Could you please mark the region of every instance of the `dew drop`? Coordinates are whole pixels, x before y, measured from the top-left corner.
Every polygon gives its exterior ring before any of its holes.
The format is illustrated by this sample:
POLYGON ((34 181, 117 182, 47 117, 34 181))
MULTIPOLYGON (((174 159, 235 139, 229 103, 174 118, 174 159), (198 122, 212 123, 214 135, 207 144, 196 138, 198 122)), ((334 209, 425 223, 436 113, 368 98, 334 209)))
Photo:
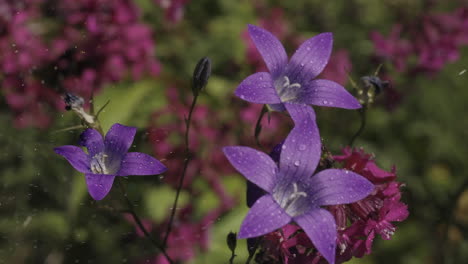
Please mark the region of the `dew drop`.
POLYGON ((300 161, 295 161, 294 164, 296 167, 300 165, 300 161))
POLYGON ((299 150, 303 151, 306 150, 306 145, 302 144, 299 145, 299 150))

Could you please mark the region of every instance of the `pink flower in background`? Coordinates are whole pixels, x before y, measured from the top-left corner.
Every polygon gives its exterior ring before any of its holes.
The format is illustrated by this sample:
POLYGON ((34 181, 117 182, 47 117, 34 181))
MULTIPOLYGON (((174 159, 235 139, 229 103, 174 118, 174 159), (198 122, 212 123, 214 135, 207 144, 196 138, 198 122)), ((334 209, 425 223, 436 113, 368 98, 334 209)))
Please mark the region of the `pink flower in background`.
POLYGON ((322 72, 318 78, 331 80, 336 82, 344 86, 348 80, 348 75, 352 69, 352 64, 349 56, 349 52, 345 49, 341 49, 333 52, 327 65, 322 72))
POLYGON ((178 23, 183 17, 184 13, 184 9, 185 5, 191 0, 154 0, 154 2, 164 9, 165 18, 170 22, 174 23, 178 23))
POLYGON ((376 55, 393 63, 397 71, 401 72, 405 70, 407 66, 407 61, 413 49, 409 41, 401 38, 402 26, 403 25, 397 24, 393 26, 393 27, 387 39, 380 33, 375 31, 370 33, 370 37, 374 44, 376 55))
POLYGON ((406 70, 408 66, 410 67, 410 72, 420 72, 432 75, 438 72, 447 64, 452 63, 458 60, 460 55, 459 52, 461 46, 468 44, 468 7, 462 7, 450 13, 428 14, 423 14, 419 19, 415 20, 417 23, 410 25, 404 25, 398 24, 394 25, 392 30, 387 38, 377 32, 372 32, 370 38, 374 43, 376 56, 380 57, 391 62, 395 67, 397 71, 402 72, 406 70), (408 65, 411 56, 416 56, 417 62, 413 65, 408 65))
POLYGON ((50 9, 51 0, 21 0, 17 1, 1 1, 0 6, 0 68, 2 75, 0 86, 7 98, 7 102, 15 117, 15 126, 20 127, 34 126, 44 128, 50 125, 52 113, 63 108, 63 103, 57 103, 60 99, 60 94, 69 91, 88 99, 93 91, 98 91, 106 84, 118 82, 129 77, 136 81, 148 74, 154 76, 159 75, 160 65, 155 57, 153 36, 150 27, 140 22, 140 15, 137 6, 131 0, 85 0, 81 1, 65 0, 54 3, 54 9, 50 9))

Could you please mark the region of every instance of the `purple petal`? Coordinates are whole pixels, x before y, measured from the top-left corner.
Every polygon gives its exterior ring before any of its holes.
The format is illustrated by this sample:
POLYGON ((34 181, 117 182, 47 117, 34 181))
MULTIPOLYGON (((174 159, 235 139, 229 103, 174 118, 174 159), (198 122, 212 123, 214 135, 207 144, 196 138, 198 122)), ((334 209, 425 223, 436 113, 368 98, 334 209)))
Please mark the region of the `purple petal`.
POLYGON ((312 107, 309 106, 305 104, 289 103, 284 103, 285 107, 295 124, 297 124, 301 122, 301 121, 305 119, 312 120, 316 121, 316 116, 315 112, 312 107))
POLYGON ((249 180, 266 191, 271 192, 275 185, 277 167, 273 160, 266 154, 248 147, 236 146, 231 147, 224 147, 223 152, 233 166, 243 175, 249 180))
POLYGON ((319 172, 310 179, 309 184, 310 187, 308 191, 311 202, 318 205, 334 205, 352 203, 360 200, 366 197, 374 190, 374 185, 364 177, 351 171, 338 169, 330 169, 319 172))
POLYGON ((98 174, 87 173, 85 176, 87 185, 88 187, 88 191, 91 196, 94 200, 102 200, 109 192, 112 186, 115 176, 116 175, 98 174))
POLYGON ((308 83, 301 92, 300 96, 297 97, 297 102, 307 104, 311 104, 321 106, 332 107, 336 107, 348 109, 357 109, 362 107, 358 100, 347 91, 344 87, 337 83, 329 80, 324 80, 320 79, 318 80, 313 80, 308 83))
POLYGON ((295 52, 285 70, 285 74, 289 79, 291 83, 297 83, 304 84, 306 83, 320 74, 328 62, 331 53, 333 41, 332 33, 322 33, 305 41, 295 52))
POLYGON ((235 95, 246 101, 255 103, 270 104, 275 104, 281 102, 279 97, 274 87, 273 81, 270 74, 265 72, 259 72, 249 76, 240 83, 235 92, 235 95))
POLYGON ((84 173, 86 173, 90 171, 89 166, 89 158, 87 154, 79 147, 70 145, 67 145, 63 146, 54 148, 54 151, 58 154, 62 156, 78 171, 84 173))
MULTIPOLYGON (((133 141, 136 132, 136 128, 132 127, 126 126, 116 123, 109 130, 106 135, 104 140, 105 148, 106 153, 110 156, 109 159, 122 160, 125 155, 130 147, 133 141)), ((109 161, 110 164, 113 161, 109 161)))
POLYGON ((282 73, 284 68, 287 64, 288 60, 287 55, 285 51, 283 46, 277 38, 268 31, 256 26, 252 25, 248 25, 248 29, 250 36, 254 43, 257 49, 262 56, 274 80, 282 73))
POLYGON ((271 195, 267 194, 258 199, 252 207, 245 218, 240 228, 238 236, 240 238, 248 238, 255 237, 266 234, 275 230, 287 224, 291 221, 291 217, 287 214, 284 211, 273 199, 271 195))
POLYGON ((336 226, 335 220, 331 213, 324 209, 316 208, 308 212, 294 218, 294 221, 303 229, 314 245, 315 247, 321 254, 330 264, 334 264, 335 260, 336 240, 337 235, 336 226))
POLYGON ((104 151, 104 144, 102 136, 97 130, 93 129, 86 129, 80 136, 80 138, 79 145, 84 146, 88 149, 89 156, 92 157, 101 152, 104 151))
POLYGON ((162 163, 153 157, 149 155, 143 153, 135 152, 131 152, 126 154, 123 160, 122 160, 120 169, 117 174, 118 176, 139 175, 155 175, 160 174, 166 171, 167 169, 162 163))
POLYGON ((285 103, 285 105, 290 113, 295 122, 295 126, 288 136, 283 144, 280 159, 279 167, 282 174, 286 176, 292 180, 300 178, 312 176, 319 162, 321 153, 321 141, 313 110, 310 106, 285 103))

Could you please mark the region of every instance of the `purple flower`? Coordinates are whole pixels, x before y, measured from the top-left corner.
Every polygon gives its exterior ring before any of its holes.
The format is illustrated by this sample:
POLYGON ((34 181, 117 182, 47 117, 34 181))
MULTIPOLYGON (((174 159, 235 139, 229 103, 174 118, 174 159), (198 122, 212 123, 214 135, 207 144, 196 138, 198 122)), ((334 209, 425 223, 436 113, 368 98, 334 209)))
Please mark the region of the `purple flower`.
POLYGON ((362 199, 372 192, 375 186, 362 176, 347 170, 335 169, 329 169, 318 172, 313 176, 320 159, 321 145, 314 113, 312 108, 290 103, 290 114, 296 125, 290 133, 283 144, 278 165, 268 155, 248 147, 236 146, 224 148, 224 153, 234 167, 250 181, 266 191, 266 194, 259 198, 252 207, 243 222, 239 232, 239 238, 249 238, 264 235, 294 221, 303 229, 318 250, 330 263, 334 263, 337 234, 335 220, 331 213, 320 207, 327 205, 334 205, 354 202, 362 199))
POLYGON ((114 124, 103 139, 101 134, 97 131, 93 129, 87 129, 81 134, 80 145, 85 147, 89 150, 87 155, 80 147, 68 145, 55 148, 54 151, 68 160, 73 167, 80 172, 85 173, 88 190, 93 199, 100 200, 104 198, 109 192, 112 186, 115 176, 144 175, 155 175, 165 172, 166 168, 161 162, 146 154, 137 152, 128 152, 136 132, 136 128, 126 126, 119 124, 114 124))
POLYGON ((251 37, 266 64, 269 72, 259 72, 249 76, 236 89, 235 94, 244 100, 255 103, 269 104, 272 109, 279 111, 284 111, 286 107, 291 104, 309 104, 321 106, 336 107, 351 109, 356 109, 361 107, 358 101, 339 84, 332 81, 320 79, 312 80, 320 74, 328 62, 332 48, 332 33, 323 33, 309 39, 302 44, 296 51, 289 62, 284 48, 277 38, 269 32, 257 26, 249 25, 248 30, 251 37))

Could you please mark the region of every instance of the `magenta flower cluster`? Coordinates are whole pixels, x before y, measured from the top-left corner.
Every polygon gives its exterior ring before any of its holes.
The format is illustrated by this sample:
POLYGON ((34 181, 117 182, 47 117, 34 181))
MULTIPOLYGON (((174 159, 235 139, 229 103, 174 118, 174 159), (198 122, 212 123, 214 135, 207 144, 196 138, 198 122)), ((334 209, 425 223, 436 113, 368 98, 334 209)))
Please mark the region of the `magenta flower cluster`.
POLYGON ((402 72, 409 69, 412 72, 421 72, 431 74, 437 73, 447 64, 456 61, 460 56, 460 48, 468 43, 468 7, 462 7, 450 13, 425 14, 418 20, 418 24, 410 25, 395 24, 387 38, 378 32, 371 32, 371 38, 374 43, 376 55, 389 61, 394 65, 397 71, 402 72), (411 65, 409 62, 414 54, 417 58, 415 65, 411 65))
POLYGON ((87 0, 81 1, 65 0, 61 1, 39 0, 22 0, 18 1, 0 1, 0 69, 3 75, 0 85, 5 94, 7 103, 14 113, 16 127, 32 126, 45 127, 51 122, 50 109, 63 108, 59 94, 68 91, 86 98, 106 84, 117 82, 129 76, 135 80, 140 78, 145 74, 158 75, 160 66, 154 55, 154 43, 149 25, 141 24, 139 10, 131 0, 105 0, 101 1, 87 0))

